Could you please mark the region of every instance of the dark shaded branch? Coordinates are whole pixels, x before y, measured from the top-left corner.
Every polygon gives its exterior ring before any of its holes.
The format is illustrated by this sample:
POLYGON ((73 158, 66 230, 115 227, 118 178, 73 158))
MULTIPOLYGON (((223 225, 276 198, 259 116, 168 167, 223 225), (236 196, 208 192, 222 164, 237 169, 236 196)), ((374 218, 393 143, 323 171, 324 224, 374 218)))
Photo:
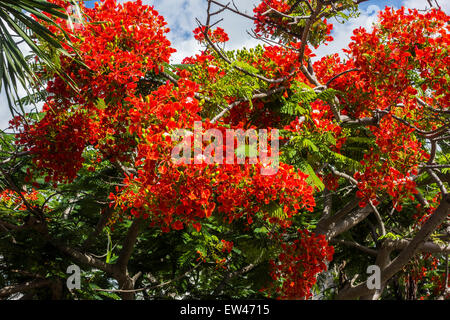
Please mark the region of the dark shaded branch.
POLYGON ((356 200, 350 203, 349 203, 343 208, 335 215, 330 217, 330 218, 319 221, 318 225, 315 231, 317 234, 321 234, 325 235, 328 240, 332 239, 342 233, 350 229, 366 219, 369 214, 373 211, 372 207, 368 205, 353 212, 352 212, 358 205, 359 200, 356 200))
POLYGON ((431 169, 427 169, 427 171, 433 179, 437 184, 443 195, 447 194, 447 192, 446 188, 444 184, 437 174, 431 169))
POLYGON ((127 235, 124 241, 123 246, 116 264, 119 269, 125 273, 128 262, 130 258, 136 242, 143 220, 140 218, 134 220, 131 226, 128 231, 127 235))
POLYGON ((381 234, 379 235, 384 236, 386 235, 386 231, 383 220, 382 219, 381 215, 377 209, 375 205, 374 206, 372 202, 370 199, 369 203, 373 210, 375 216, 379 225, 381 234))
POLYGON ((101 216, 98 221, 94 231, 90 234, 84 243, 82 247, 85 249, 89 247, 97 237, 107 224, 114 212, 113 208, 112 208, 108 206, 105 211, 101 216))
POLYGON ((307 42, 312 24, 315 22, 323 6, 323 2, 319 2, 316 7, 311 13, 311 14, 310 18, 306 21, 301 38, 301 45, 299 51, 299 60, 302 65, 303 65, 304 54, 305 52, 307 42))
POLYGON ((316 229, 316 233, 324 234, 329 227, 347 215, 356 208, 358 207, 359 200, 357 199, 348 203, 341 209, 335 214, 327 218, 325 218, 325 217, 320 220, 316 229))
POLYGON ((329 167, 334 175, 341 177, 347 180, 353 184, 353 185, 357 185, 357 180, 355 179, 349 175, 345 173, 339 171, 334 168, 333 166, 329 165, 329 167))
POLYGON ((5 288, 0 289, 0 298, 10 297, 9 296, 15 293, 20 293, 35 289, 41 288, 44 287, 51 286, 53 282, 49 279, 36 279, 38 280, 33 280, 25 283, 11 286, 3 287, 5 288))
POLYGON ((225 276, 216 288, 212 294, 213 296, 217 296, 222 290, 225 285, 232 279, 236 277, 244 274, 249 272, 254 269, 257 265, 258 264, 250 264, 239 270, 229 273, 225 276))
POLYGON ((367 206, 356 211, 350 214, 345 218, 341 221, 338 222, 328 229, 325 233, 327 239, 331 239, 344 232, 352 228, 367 218, 368 215, 374 211, 368 204, 367 206))
MULTIPOLYGON (((420 252, 427 253, 443 253, 450 254, 450 244, 440 244, 430 241, 428 241, 423 243, 418 247, 418 251, 420 252)), ((401 239, 399 240, 391 240, 386 242, 386 245, 392 250, 402 250, 409 246, 411 242, 411 240, 401 239)))
POLYGON ((392 117, 403 124, 412 128, 420 135, 428 139, 432 140, 439 137, 442 134, 449 131, 448 129, 449 125, 450 124, 445 124, 438 128, 434 130, 430 131, 425 131, 418 128, 414 125, 406 120, 399 117, 395 115, 392 115, 392 117))
MULTIPOLYGON (((241 103, 245 102, 250 101, 250 99, 246 98, 248 99, 244 99, 236 101, 232 103, 225 108, 217 115, 211 120, 211 123, 214 123, 224 116, 225 114, 233 108, 241 103)), ((262 93, 258 93, 253 95, 251 100, 258 99, 261 99, 269 97, 277 93, 279 93, 286 90, 286 88, 284 87, 279 87, 266 91, 268 92, 262 93)))
POLYGON ((89 265, 105 272, 112 275, 115 273, 114 265, 106 263, 90 254, 82 252, 68 246, 54 242, 55 241, 49 241, 52 245, 62 252, 68 255, 81 264, 89 265))
MULTIPOLYGON (((187 271, 181 275, 174 278, 168 281, 161 283, 157 285, 150 285, 140 288, 128 290, 120 289, 93 289, 96 291, 108 292, 127 293, 134 293, 143 291, 147 290, 151 290, 163 287, 168 285, 173 282, 180 280, 185 277, 187 276, 199 266, 201 265, 202 261, 200 261, 197 265, 187 271)), ((136 280, 138 274, 134 277, 134 280, 136 280)))
POLYGON ((333 244, 341 244, 343 245, 352 247, 369 254, 375 256, 377 255, 377 250, 372 249, 364 246, 358 243, 351 241, 336 239, 332 239, 330 242, 333 244))
POLYGON ((335 80, 343 75, 347 74, 347 73, 356 71, 360 71, 360 69, 354 68, 352 69, 350 69, 342 72, 336 75, 329 80, 327 82, 325 85, 327 87, 335 80))

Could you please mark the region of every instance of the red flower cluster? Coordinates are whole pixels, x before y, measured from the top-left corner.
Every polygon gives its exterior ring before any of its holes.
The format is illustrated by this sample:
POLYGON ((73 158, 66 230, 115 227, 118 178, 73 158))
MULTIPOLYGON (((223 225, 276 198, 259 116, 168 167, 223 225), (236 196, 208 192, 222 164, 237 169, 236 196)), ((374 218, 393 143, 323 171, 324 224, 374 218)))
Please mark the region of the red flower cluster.
POLYGON ((321 272, 327 270, 326 261, 331 261, 334 253, 334 248, 328 244, 323 235, 316 235, 306 230, 298 230, 300 239, 296 240, 289 244, 285 243, 281 244, 283 251, 278 257, 278 261, 271 261, 272 269, 271 276, 277 282, 282 284, 274 290, 281 299, 309 299, 312 295, 310 291, 312 287, 316 282, 316 276, 321 272))
POLYGON ((376 139, 377 149, 372 148, 361 163, 364 167, 364 171, 355 173, 354 177, 358 182, 358 189, 357 196, 361 199, 360 206, 364 207, 369 201, 373 200, 375 206, 377 204, 376 197, 376 193, 385 192, 391 196, 398 211, 402 209, 400 203, 403 198, 409 196, 414 200, 412 194, 417 194, 416 185, 412 178, 418 171, 418 165, 430 156, 424 151, 420 142, 416 139, 412 133, 415 130, 396 121, 388 114, 381 121, 380 126, 370 128, 376 139))
POLYGON ((434 9, 425 13, 420 13, 416 10, 409 9, 406 14, 404 7, 396 11, 389 8, 380 13, 380 26, 374 28, 372 32, 368 33, 362 28, 355 30, 348 52, 354 57, 355 66, 361 69, 364 75, 371 82, 366 82, 366 86, 374 87, 385 92, 405 92, 414 95, 420 87, 424 92, 429 88, 437 99, 435 104, 441 108, 448 108, 450 99, 449 83, 447 78, 450 62, 450 58, 447 51, 450 40, 448 29, 448 17, 443 11, 434 9))
MULTIPOLYGON (((97 162, 106 159, 112 162, 119 160, 135 167, 135 173, 126 176, 123 187, 111 195, 111 201, 125 213, 150 219, 151 224, 159 226, 165 231, 182 229, 186 225, 191 225, 198 231, 201 227, 201 220, 209 217, 215 212, 222 214, 230 222, 245 216, 249 222, 261 208, 261 203, 277 202, 285 211, 285 218, 265 217, 286 226, 288 218, 304 209, 311 210, 314 205, 313 190, 305 182, 306 176, 285 165, 280 165, 280 174, 273 176, 260 176, 261 164, 235 166, 231 165, 215 166, 206 164, 187 166, 172 163, 170 156, 175 143, 169 137, 173 130, 193 127, 194 121, 200 121, 201 107, 194 94, 200 90, 197 84, 189 80, 190 73, 185 71, 179 72, 180 78, 176 87, 172 84, 162 85, 143 98, 138 90, 138 83, 145 76, 159 72, 173 50, 164 35, 168 31, 162 18, 152 8, 145 6, 139 1, 133 3, 119 4, 112 0, 105 0, 94 9, 82 8, 87 17, 84 27, 75 34, 61 21, 61 26, 70 34, 84 66, 65 57, 61 57, 64 70, 72 76, 81 90, 75 91, 56 75, 48 84, 47 90, 50 96, 44 107, 44 119, 28 125, 16 119, 14 125, 22 129, 18 141, 32 152, 37 169, 46 171, 48 181, 72 181, 84 162, 83 152, 88 145, 99 152, 97 162)), ((214 41, 225 41, 227 37, 221 28, 211 34, 214 41)), ((208 65, 209 74, 217 74, 218 66, 208 65)), ((286 59, 274 51, 274 58, 286 59)), ((207 55, 198 58, 208 64, 207 55)), ((294 58, 289 58, 285 63, 293 63, 294 58)))
MULTIPOLYGON (((227 33, 225 32, 223 28, 217 27, 214 31, 208 30, 208 38, 214 43, 224 43, 228 41, 229 41, 229 37, 227 33)), ((194 36, 195 39, 201 42, 205 41, 205 33, 206 27, 199 27, 193 30, 194 36)))
POLYGON ((303 210, 312 211, 315 204, 313 196, 313 188, 306 183, 306 175, 300 172, 296 172, 289 166, 281 164, 277 174, 264 176, 260 174, 261 165, 210 165, 204 164, 176 165, 168 161, 160 165, 157 170, 157 174, 153 174, 148 168, 139 171, 139 176, 125 179, 126 186, 117 194, 111 194, 110 198, 125 211, 129 208, 132 215, 150 217, 152 225, 160 225, 163 231, 183 229, 185 225, 191 225, 198 231, 201 227, 201 220, 210 217, 215 209, 228 223, 243 217, 251 224, 255 214, 262 211, 266 220, 286 227, 290 225, 290 218, 303 210), (284 217, 276 217, 271 215, 268 208, 272 202, 280 205, 284 213, 284 217))
MULTIPOLYGON (((34 124, 23 123, 23 131, 17 137, 16 143, 27 146, 26 150, 31 152, 35 156, 33 159, 37 170, 43 170, 48 174, 45 178, 46 182, 52 181, 59 181, 72 180, 76 177, 78 170, 82 167, 83 159, 82 154, 86 145, 89 141, 89 121, 83 112, 63 113, 55 113, 50 111, 46 113, 45 117, 40 121, 34 124)), ((16 118, 11 124, 21 125, 17 121, 21 118, 16 118)), ((43 110, 49 110, 48 104, 45 104, 43 110)))
POLYGON ((221 240, 222 252, 226 252, 230 253, 233 248, 233 242, 224 240, 223 239, 221 240))
POLYGON ((365 168, 354 175, 360 190, 357 195, 361 198, 360 206, 365 206, 370 200, 377 204, 376 195, 384 192, 391 196, 398 211, 402 209, 400 202, 406 197, 412 198, 417 189, 412 178, 417 172, 419 164, 429 157, 421 143, 417 138, 417 131, 431 131, 437 129, 438 123, 430 119, 430 110, 416 101, 416 96, 420 96, 435 110, 448 110, 448 83, 447 79, 449 60, 447 49, 449 41, 448 26, 448 16, 440 10, 433 10, 422 14, 413 9, 406 12, 404 8, 394 11, 388 8, 380 14, 379 24, 370 34, 361 28, 354 31, 353 41, 346 52, 350 55, 350 59, 343 64, 337 55, 326 57, 314 64, 317 77, 322 83, 326 83, 334 76, 351 69, 357 69, 333 80, 329 86, 343 93, 338 95, 342 106, 341 114, 356 118, 372 117, 376 114, 380 119, 378 125, 369 128, 375 140, 375 146, 368 151, 361 163, 365 168), (436 99, 426 98, 430 92, 436 99))
MULTIPOLYGON (((73 32, 63 20, 58 21, 65 32, 70 35, 74 46, 77 50, 77 59, 61 56, 62 69, 76 82, 79 90, 74 90, 56 74, 48 84, 49 97, 44 107, 45 117, 35 124, 22 123, 21 118, 16 118, 11 124, 21 129, 18 142, 26 146, 32 152, 37 169, 47 171, 47 180, 60 181, 70 181, 74 179, 83 162, 82 153, 87 144, 99 149, 105 158, 127 160, 127 154, 135 145, 134 139, 127 137, 126 133, 131 120, 128 114, 134 112, 131 102, 135 99, 138 81, 149 73, 158 73, 162 68, 162 63, 169 61, 170 54, 174 52, 165 36, 169 30, 164 20, 153 8, 143 5, 141 0, 118 5, 115 0, 104 0, 100 5, 96 3, 95 9, 82 8, 87 20, 83 28, 73 32), (78 63, 79 59, 83 64, 78 63)), ((55 27, 51 26, 56 34, 62 32, 55 27)), ((71 48, 67 47, 68 52, 75 54, 71 48)))
POLYGON ((38 199, 38 191, 33 189, 29 192, 22 191, 20 196, 14 190, 7 189, 0 192, 0 203, 4 204, 6 208, 7 207, 13 208, 21 211, 28 210, 23 200, 24 199, 33 206, 38 199))
MULTIPOLYGON (((181 165, 172 162, 171 153, 175 142, 170 140, 170 133, 177 129, 192 128, 195 121, 201 121, 200 115, 201 107, 194 94, 199 91, 199 85, 187 79, 192 75, 186 71, 179 72, 178 86, 168 83, 160 86, 145 97, 139 94, 137 84, 141 78, 151 73, 157 73, 172 51, 164 34, 168 31, 162 18, 150 7, 142 6, 141 2, 118 4, 112 0, 105 0, 93 10, 83 8, 88 18, 84 28, 72 36, 84 66, 62 57, 63 66, 75 79, 81 90, 76 92, 55 75, 48 85, 49 98, 43 109, 45 114, 43 119, 33 124, 23 124, 16 119, 15 126, 23 126, 18 141, 32 152, 38 170, 45 170, 48 175, 46 179, 55 181, 72 181, 84 162, 83 152, 88 145, 99 151, 97 162, 103 157, 113 162, 119 160, 132 166, 136 169, 124 179, 122 188, 117 187, 116 193, 109 197, 125 214, 147 217, 152 225, 159 226, 165 231, 182 229, 187 225, 191 225, 198 231, 201 227, 201 220, 209 217, 216 211, 229 223, 244 216, 250 224, 254 215, 261 210, 267 219, 285 226, 289 225, 288 219, 304 209, 311 211, 314 205, 313 190, 305 181, 306 175, 284 164, 280 164, 278 175, 261 176, 262 164, 226 165, 217 166, 204 163, 195 165, 181 165), (284 209, 283 217, 272 217, 265 206, 275 202, 284 209)), ((287 58, 275 49, 267 51, 269 60, 276 59, 284 64, 294 63, 295 57, 287 58)), ((211 34, 215 40, 226 38, 222 30, 218 29, 211 34)), ((203 55, 198 57, 207 63, 207 56, 203 55)), ((211 124, 206 123, 206 128, 212 128, 211 124)))
MULTIPOLYGON (((293 50, 289 50, 283 47, 279 46, 264 46, 264 50, 261 57, 255 61, 252 62, 252 64, 255 68, 260 69, 265 76, 271 78, 276 79, 286 77, 291 74, 293 70, 297 70, 300 68, 300 64, 298 52, 293 50)), ((305 51, 305 56, 311 56, 311 52, 308 47, 305 51)), ((295 48, 299 48, 299 43, 292 43, 291 45, 295 48)), ((303 75, 304 74, 299 73, 298 75, 302 80, 306 80, 303 75)))
POLYGON ((271 35, 278 31, 276 24, 281 23, 287 25, 287 21, 283 23, 282 20, 282 16, 274 12, 268 13, 269 9, 272 8, 277 11, 283 13, 288 13, 292 7, 284 0, 270 0, 268 1, 262 1, 258 6, 254 8, 255 18, 255 32, 259 34, 267 34, 271 35))

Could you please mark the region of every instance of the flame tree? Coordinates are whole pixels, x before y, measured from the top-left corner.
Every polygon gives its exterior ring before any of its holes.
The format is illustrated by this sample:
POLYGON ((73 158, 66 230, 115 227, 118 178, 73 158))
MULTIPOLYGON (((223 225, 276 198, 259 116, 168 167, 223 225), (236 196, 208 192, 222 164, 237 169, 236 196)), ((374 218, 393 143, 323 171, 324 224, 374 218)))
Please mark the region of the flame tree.
MULTIPOLYGON (((26 297, 134 299, 139 298, 251 298, 310 299, 315 293, 330 299, 437 299, 448 298, 449 211, 448 178, 449 97, 449 17, 437 7, 426 11, 385 8, 373 30, 356 29, 342 59, 337 53, 314 61, 314 49, 333 41, 331 18, 346 19, 357 14, 360 0, 316 1, 273 0, 260 2, 251 16, 219 1, 207 0, 207 16, 193 32, 205 49, 176 66, 168 63, 174 50, 165 36, 169 31, 162 15, 140 1, 119 4, 113 0, 103 0, 92 9, 80 5, 85 22, 68 24, 60 18, 52 23, 34 16, 58 37, 69 36, 68 54, 54 53, 53 58, 77 85, 71 85, 43 63, 36 71, 45 85, 46 96, 41 112, 20 115, 11 121, 12 134, 2 136, 0 233, 1 298, 21 293, 26 297), (172 161, 172 150, 179 142, 170 134, 179 129, 193 130, 200 121, 204 131, 211 129, 225 136, 226 130, 278 129, 281 134, 278 170, 269 175, 260 173, 268 164, 261 161, 237 163, 235 153, 226 155, 236 161, 219 164, 206 157, 190 158, 190 164, 172 161), (251 49, 225 51, 228 35, 219 25, 219 15, 227 10, 255 22, 251 35, 263 44, 251 49), (66 290, 66 268, 75 263, 83 269, 81 290, 66 290), (366 283, 368 265, 377 265, 381 271, 381 290, 369 289, 366 283)), ((196 146, 217 156, 223 145, 209 137, 196 146)), ((51 0, 65 10, 69 4, 64 1, 51 0)), ((196 145, 195 134, 184 141, 196 145)), ((259 150, 270 147, 259 142, 259 150)), ((42 50, 49 50, 45 43, 40 43, 42 50)))

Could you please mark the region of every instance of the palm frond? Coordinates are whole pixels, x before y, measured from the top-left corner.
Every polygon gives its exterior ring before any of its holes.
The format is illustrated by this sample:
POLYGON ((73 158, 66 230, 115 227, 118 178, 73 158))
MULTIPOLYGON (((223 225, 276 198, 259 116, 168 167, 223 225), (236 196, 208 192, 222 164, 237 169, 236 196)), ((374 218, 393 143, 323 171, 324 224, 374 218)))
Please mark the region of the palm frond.
POLYGON ((67 54, 61 42, 51 31, 42 25, 30 15, 33 15, 51 25, 57 26, 53 19, 59 18, 67 19, 67 15, 62 8, 50 2, 43 0, 0 0, 0 90, 4 90, 8 101, 8 106, 13 116, 19 112, 15 108, 16 103, 22 112, 24 112, 22 100, 19 96, 19 91, 22 87, 28 95, 32 95, 35 87, 40 81, 33 68, 22 50, 31 50, 46 67, 58 74, 70 82, 70 77, 60 72, 58 65, 54 63, 49 53, 45 52, 39 44, 44 43, 63 54, 67 54), (25 45, 27 49, 22 47, 21 51, 21 45, 25 45))

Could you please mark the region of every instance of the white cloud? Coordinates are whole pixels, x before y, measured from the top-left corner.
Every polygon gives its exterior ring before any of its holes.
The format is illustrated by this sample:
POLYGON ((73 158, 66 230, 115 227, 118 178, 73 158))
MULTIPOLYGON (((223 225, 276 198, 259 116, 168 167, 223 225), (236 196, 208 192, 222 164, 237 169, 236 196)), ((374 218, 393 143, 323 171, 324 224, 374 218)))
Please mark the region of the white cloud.
MULTIPOLYGON (((404 0, 402 4, 407 8, 413 8, 420 9, 422 10, 430 7, 430 6, 427 0, 404 0)), ((448 0, 437 0, 437 2, 440 6, 442 10, 448 14, 450 14, 450 1, 448 0)), ((433 3, 436 0, 432 0, 433 3)))
MULTIPOLYGON (((196 17, 203 23, 205 22, 206 10, 207 8, 205 0, 144 0, 143 3, 153 6, 167 21, 171 31, 168 35, 169 40, 177 51, 172 57, 172 63, 180 63, 184 57, 191 56, 199 53, 202 48, 194 38, 192 32, 197 26, 196 17)), ((259 43, 250 37, 247 33, 253 26, 253 21, 228 11, 225 11, 214 17, 218 17, 211 22, 224 18, 218 25, 228 33, 230 40, 226 45, 226 49, 232 50, 244 47, 253 47, 259 43)), ((253 7, 261 1, 256 0, 236 0, 235 2, 240 11, 253 16, 253 7)), ((221 7, 213 6, 211 10, 213 12, 221 7)))
POLYGON ((9 112, 6 95, 3 89, 2 89, 0 93, 0 107, 1 105, 0 112, 0 129, 4 130, 5 129, 8 127, 8 123, 10 119, 9 112))

